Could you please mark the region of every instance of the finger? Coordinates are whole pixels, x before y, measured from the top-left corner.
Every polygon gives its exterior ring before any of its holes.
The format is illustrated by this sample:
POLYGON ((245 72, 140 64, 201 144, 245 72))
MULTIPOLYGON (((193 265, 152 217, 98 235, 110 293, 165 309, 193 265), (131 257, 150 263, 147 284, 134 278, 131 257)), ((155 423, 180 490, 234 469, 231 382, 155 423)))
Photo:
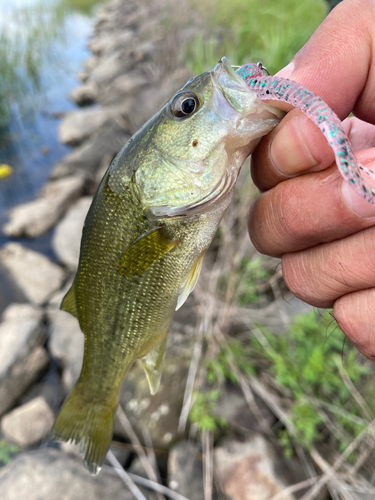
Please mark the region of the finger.
MULTIPOLYGON (((264 138, 253 154, 252 175, 254 182, 261 191, 270 189, 279 183, 298 174, 319 171, 328 167, 334 160, 334 152, 313 122, 298 110, 292 110, 273 131, 264 138)), ((375 147, 375 125, 370 124, 356 118, 348 118, 341 123, 348 136, 354 151, 375 147)))
POLYGON ((375 318, 375 288, 372 288, 347 294, 341 297, 334 303, 333 310, 333 315, 339 326, 344 333, 362 354, 371 359, 375 360, 375 336, 374 332, 375 318))
POLYGON ((338 115, 342 120, 353 110, 358 117, 367 122, 374 123, 375 111, 375 103, 373 97, 375 90, 375 67, 372 56, 375 46, 375 3, 367 0, 347 0, 340 4, 331 12, 302 49, 298 52, 293 60, 295 68, 290 78, 301 83, 321 97, 338 115))
POLYGON ((351 143, 353 150, 356 151, 364 150, 366 149, 375 147, 375 125, 367 123, 354 117, 345 119, 342 123, 342 126, 346 133, 351 143))
POLYGON ((375 286, 375 266, 373 257, 375 249, 375 227, 372 227, 341 240, 316 246, 307 250, 283 255, 282 260, 282 266, 284 279, 291 292, 302 300, 316 307, 332 307, 335 301, 342 296, 355 291, 368 289, 375 286))
MULTIPOLYGON (((250 237, 257 250, 268 255, 279 256, 285 253, 299 251, 321 243, 330 242, 350 235, 375 224, 375 207, 364 200, 341 178, 335 165, 321 172, 313 173, 293 178, 279 184, 274 188, 258 196, 250 211, 248 225, 250 237)), ((362 162, 370 156, 375 161, 375 148, 362 153, 357 153, 362 162)), ((373 163, 367 163, 370 168, 373 163)))
POLYGON ((333 163, 335 154, 325 138, 315 124, 299 110, 295 109, 288 113, 285 117, 260 143, 252 155, 251 175, 256 186, 262 191, 270 189, 282 181, 301 173, 323 170, 333 163))

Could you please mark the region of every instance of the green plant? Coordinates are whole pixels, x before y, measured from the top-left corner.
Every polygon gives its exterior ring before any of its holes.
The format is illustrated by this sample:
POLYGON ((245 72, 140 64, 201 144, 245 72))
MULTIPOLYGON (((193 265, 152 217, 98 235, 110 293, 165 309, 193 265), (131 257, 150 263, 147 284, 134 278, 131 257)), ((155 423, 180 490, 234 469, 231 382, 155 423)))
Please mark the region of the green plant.
POLYGON ((208 360, 206 364, 207 372, 207 382, 211 384, 218 384, 219 386, 228 380, 234 383, 238 383, 238 376, 233 370, 231 362, 232 360, 236 363, 236 368, 242 373, 250 375, 256 374, 254 364, 246 349, 244 349, 240 341, 231 338, 226 346, 221 348, 216 358, 208 360))
POLYGON ((228 424, 225 419, 215 414, 217 400, 220 395, 220 389, 203 392, 194 392, 193 395, 194 401, 190 413, 190 418, 191 422, 195 423, 200 431, 206 430, 212 432, 213 432, 219 427, 224 427, 228 424))
POLYGON ((8 443, 6 440, 2 439, 0 441, 0 467, 7 465, 11 460, 12 458, 19 450, 18 446, 8 443))
POLYGON ((272 73, 283 67, 303 45, 323 20, 327 11, 327 6, 324 0, 265 0, 261 2, 257 0, 234 0, 230 2, 223 0, 191 0, 194 9, 199 11, 210 27, 210 35, 200 39, 200 46, 196 39, 192 45, 188 45, 188 62, 193 72, 198 73, 210 69, 219 58, 226 54, 232 64, 240 65, 246 62, 256 62, 260 59, 272 73))
MULTIPOLYGON (((338 327, 334 327, 332 332, 328 334, 328 315, 320 316, 314 312, 310 313, 298 316, 292 322, 289 335, 274 335, 265 331, 252 340, 252 347, 258 352, 279 385, 290 391, 292 403, 289 417, 295 431, 294 439, 299 444, 308 449, 325 436, 320 433, 323 421, 321 407, 328 404, 340 415, 335 421, 343 429, 337 444, 340 449, 346 447, 352 439, 358 435, 367 423, 359 418, 361 410, 342 377, 338 368, 341 365, 352 384, 360 384, 370 370, 357 359, 358 355, 354 347, 348 347, 343 359, 343 336, 338 327)), ((285 433, 282 438, 285 445, 285 433)))

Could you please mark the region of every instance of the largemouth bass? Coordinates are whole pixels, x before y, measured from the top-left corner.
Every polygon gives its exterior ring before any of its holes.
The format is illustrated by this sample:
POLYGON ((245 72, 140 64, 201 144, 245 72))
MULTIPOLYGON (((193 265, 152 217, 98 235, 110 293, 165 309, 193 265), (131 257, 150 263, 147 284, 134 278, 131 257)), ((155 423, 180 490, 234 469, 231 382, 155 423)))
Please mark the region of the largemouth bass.
POLYGON ((246 83, 223 58, 213 69, 192 79, 152 118, 133 136, 115 158, 101 182, 86 219, 82 237, 79 266, 73 285, 63 300, 62 309, 76 316, 86 339, 82 371, 78 381, 68 396, 53 428, 53 438, 78 443, 88 468, 93 474, 99 470, 110 444, 122 380, 135 360, 141 359, 153 394, 158 389, 169 327, 174 311, 182 305, 196 284, 204 255, 213 238, 218 225, 231 200, 234 185, 243 163, 262 137, 273 129, 283 115, 281 111, 260 101, 246 83))

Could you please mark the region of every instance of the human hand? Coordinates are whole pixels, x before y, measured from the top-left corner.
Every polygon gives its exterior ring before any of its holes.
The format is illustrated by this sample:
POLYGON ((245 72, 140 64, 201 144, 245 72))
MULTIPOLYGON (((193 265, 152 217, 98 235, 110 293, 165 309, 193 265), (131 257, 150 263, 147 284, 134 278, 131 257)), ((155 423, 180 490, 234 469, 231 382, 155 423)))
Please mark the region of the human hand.
MULTIPOLYGON (((269 135, 263 139, 253 155, 252 172, 254 181, 262 192, 251 209, 249 220, 250 237, 258 250, 269 255, 281 256, 284 279, 292 292, 307 303, 319 307, 333 307, 333 314, 342 330, 361 352, 370 358, 375 358, 375 206, 362 199, 341 177, 334 162, 334 155, 325 138, 314 124, 297 109, 291 111, 269 135)), ((352 111, 358 117, 347 119, 343 123, 359 162, 375 171, 375 61, 372 57, 375 52, 375 3, 367 0, 345 0, 335 8, 293 60, 294 68, 290 65, 278 74, 301 83, 317 94, 343 119, 352 111)))

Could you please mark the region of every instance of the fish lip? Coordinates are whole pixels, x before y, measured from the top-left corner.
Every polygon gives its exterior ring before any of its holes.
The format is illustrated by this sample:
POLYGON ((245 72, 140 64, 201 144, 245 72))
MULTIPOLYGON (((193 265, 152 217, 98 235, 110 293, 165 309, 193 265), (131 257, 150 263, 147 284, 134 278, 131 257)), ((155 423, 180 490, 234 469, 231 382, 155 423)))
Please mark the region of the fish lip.
POLYGON ((237 74, 230 64, 226 57, 222 57, 216 65, 211 71, 211 75, 215 83, 221 88, 223 86, 220 81, 220 77, 222 76, 223 72, 227 74, 236 84, 235 87, 239 87, 245 90, 249 90, 249 89, 244 80, 241 76, 237 74))

